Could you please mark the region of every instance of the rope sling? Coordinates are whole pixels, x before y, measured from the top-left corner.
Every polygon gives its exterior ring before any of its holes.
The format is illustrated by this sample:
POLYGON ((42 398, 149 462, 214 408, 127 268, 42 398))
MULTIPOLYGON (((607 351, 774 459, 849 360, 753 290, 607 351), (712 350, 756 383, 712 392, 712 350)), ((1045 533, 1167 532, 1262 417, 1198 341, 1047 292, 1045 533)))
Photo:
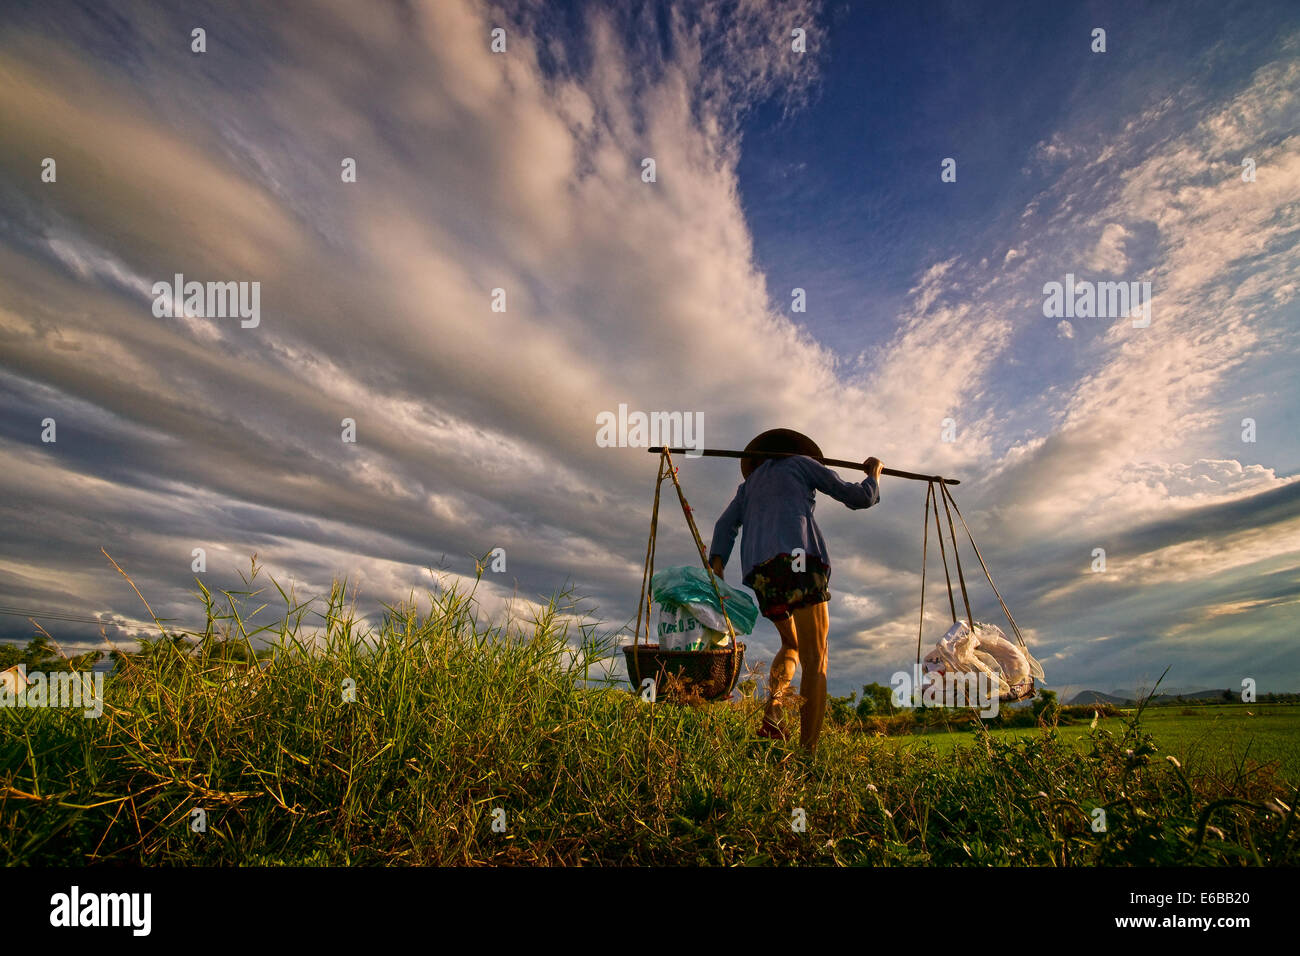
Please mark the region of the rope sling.
POLYGON ((692 685, 699 695, 709 700, 730 696, 738 679, 745 646, 739 642, 726 607, 726 599, 718 588, 717 579, 708 561, 707 553, 677 475, 669 449, 663 448, 660 455, 638 610, 634 643, 623 647, 627 660, 629 678, 634 686, 641 686, 645 678, 654 678, 657 693, 662 693, 671 676, 685 684, 692 685), (669 651, 660 649, 650 640, 653 574, 662 483, 670 478, 726 624, 730 647, 690 651, 669 651))
MULTIPOLYGON (((939 500, 941 500, 947 521, 959 586, 969 626, 974 630, 975 624, 958 549, 958 541, 952 516, 954 511, 963 527, 983 571, 1008 620, 1016 640, 1031 662, 1032 658, 1018 626, 995 584, 979 549, 967 524, 946 484, 932 480, 927 483, 927 490, 923 520, 923 541, 920 618, 918 625, 917 660, 917 674, 921 669, 925 603, 926 574, 928 562, 928 531, 931 506, 933 501, 936 532, 946 581, 949 607, 953 623, 958 623, 958 618, 942 528, 939 517, 939 500), (942 499, 936 499, 936 486, 942 491, 942 499)), ((1008 694, 1001 696, 1003 701, 1016 701, 1032 697, 1036 691, 1033 675, 1026 680, 1011 686, 1008 694)))

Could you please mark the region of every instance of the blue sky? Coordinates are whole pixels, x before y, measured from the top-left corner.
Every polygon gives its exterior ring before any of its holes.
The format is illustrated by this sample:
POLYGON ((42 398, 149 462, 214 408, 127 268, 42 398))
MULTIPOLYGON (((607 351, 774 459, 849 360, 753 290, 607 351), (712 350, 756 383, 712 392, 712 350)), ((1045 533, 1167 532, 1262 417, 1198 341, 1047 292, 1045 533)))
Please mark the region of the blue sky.
POLYGON ((1014 240, 1022 208, 1060 176, 1060 167, 1033 163, 1035 145, 1067 130, 1079 149, 1100 149, 1133 115, 1167 95, 1194 102, 1247 81, 1253 68, 1276 51, 1277 37, 1259 25, 1300 22, 1282 3, 1181 4, 1157 11, 1124 4, 958 3, 892 5, 833 5, 824 34, 826 69, 816 102, 782 125, 780 108, 768 105, 751 117, 738 171, 759 260, 773 290, 817 282, 817 309, 806 318, 821 341, 842 352, 855 352, 888 328, 914 282, 917 263, 1006 249, 1014 240), (959 159, 959 188, 937 189, 937 156, 959 159), (1077 40, 1099 25, 1108 30, 1108 52, 1099 56, 1077 40))
MULTIPOLYGON (((346 574, 371 608, 429 586, 431 565, 450 579, 473 574, 473 555, 505 547, 509 569, 479 585, 486 607, 505 614, 571 583, 611 627, 633 614, 655 462, 641 450, 597 447, 595 416, 620 406, 703 414, 708 445, 738 447, 769 426, 802 429, 830 455, 961 477, 956 497, 1053 688, 1133 689, 1170 668, 1171 686, 1294 689, 1300 558, 1296 352, 1300 322, 1300 9, 1289 3, 607 4, 339 3, 6 4, 0 29, 0 443, 0 605, 129 623, 143 616, 136 596, 99 553, 107 548, 164 617, 196 625, 191 550, 208 552, 207 587, 233 586, 252 552, 305 595, 346 574), (150 286, 179 272, 195 280, 260 282, 262 320, 155 317, 150 286), (1152 283, 1151 320, 1044 317, 1043 286, 1065 278, 1152 283), (791 27, 807 30, 807 53, 790 50, 791 27), (207 52, 191 51, 190 29, 207 29, 207 52), (357 443, 340 441, 342 418, 357 421, 357 443), (487 46, 496 26, 508 31, 505 54, 487 46), (342 158, 357 160, 357 182, 340 180, 342 158), (807 312, 791 313, 792 288, 806 290, 807 312), (57 182, 40 180, 44 158, 57 159, 57 182), (40 441, 44 418, 57 420, 57 442, 40 441), (507 290, 507 311, 491 311, 492 289, 507 290), (1091 52, 1093 28, 1106 29, 1106 52, 1091 52), (656 159, 656 182, 641 181, 643 158, 656 159), (956 160, 956 182, 939 179, 945 157, 956 160)), ((830 687, 839 694, 907 665, 916 644, 923 486, 885 479, 879 507, 853 514, 826 500, 817 511, 833 555, 830 687)), ((740 480, 734 461, 686 461, 681 474, 705 534, 740 480)), ((71 649, 101 645, 95 625, 44 622, 71 649)), ((668 526, 659 563, 692 560, 685 528, 668 526)), ((764 622, 751 639, 751 660, 770 659, 777 634, 764 622)), ((927 644, 945 630, 946 601, 927 605, 927 644)), ((0 614, 0 637, 25 640, 31 624, 0 614)), ((976 617, 999 622, 991 592, 975 587, 976 617)))

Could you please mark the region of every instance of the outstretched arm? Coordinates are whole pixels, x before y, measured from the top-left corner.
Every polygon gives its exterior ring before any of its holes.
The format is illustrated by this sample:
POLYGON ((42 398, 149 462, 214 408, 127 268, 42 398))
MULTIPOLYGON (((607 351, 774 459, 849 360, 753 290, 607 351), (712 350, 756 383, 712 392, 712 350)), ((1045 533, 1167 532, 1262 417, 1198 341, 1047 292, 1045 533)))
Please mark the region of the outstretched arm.
POLYGON ((843 503, 848 507, 855 510, 868 508, 880 501, 879 476, 882 466, 878 459, 870 458, 863 464, 869 468, 867 477, 860 483, 846 482, 829 468, 811 458, 801 457, 795 460, 800 462, 811 486, 843 503))

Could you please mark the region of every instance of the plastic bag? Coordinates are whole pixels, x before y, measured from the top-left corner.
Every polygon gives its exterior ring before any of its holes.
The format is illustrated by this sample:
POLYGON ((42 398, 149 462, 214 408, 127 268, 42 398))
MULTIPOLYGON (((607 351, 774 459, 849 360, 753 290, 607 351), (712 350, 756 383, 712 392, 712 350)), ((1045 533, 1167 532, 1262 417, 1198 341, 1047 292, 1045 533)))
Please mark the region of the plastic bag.
POLYGON ((1011 685, 1022 683, 1032 676, 1038 679, 1043 679, 1043 673, 1040 665, 1025 649, 1008 639, 1000 629, 993 625, 982 625, 977 623, 976 635, 978 639, 978 647, 977 654, 985 654, 995 659, 1004 679, 1011 685))
POLYGON ((686 607, 671 605, 660 605, 657 613, 656 626, 659 647, 663 650, 703 650, 715 647, 729 647, 731 639, 724 633, 710 628, 700 621, 686 607))
POLYGON ((963 674, 981 672, 987 675, 1002 696, 1010 695, 1011 687, 1032 677, 1042 680, 1044 676, 1041 666, 1025 649, 1009 640, 1001 630, 994 625, 977 622, 973 631, 964 620, 953 625, 933 649, 924 657, 923 672, 931 681, 940 680, 949 672, 963 674))
MULTIPOLYGON (((710 573, 700 566, 682 566, 666 568, 653 574, 651 585, 653 600, 664 606, 686 609, 699 621, 711 629, 726 633, 726 623, 710 580, 710 573)), ((726 603, 727 614, 737 635, 751 633, 758 617, 758 607, 747 593, 731 586, 716 578, 718 590, 726 603)))

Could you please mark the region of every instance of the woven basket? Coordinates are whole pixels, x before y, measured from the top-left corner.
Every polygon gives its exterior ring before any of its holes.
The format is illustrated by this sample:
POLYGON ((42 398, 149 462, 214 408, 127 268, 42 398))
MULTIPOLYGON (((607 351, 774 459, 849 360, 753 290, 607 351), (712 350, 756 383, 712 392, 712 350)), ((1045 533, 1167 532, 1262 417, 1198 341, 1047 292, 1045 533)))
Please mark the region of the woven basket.
POLYGON ((654 678, 656 697, 669 695, 667 676, 672 675, 677 678, 683 691, 696 693, 705 700, 715 700, 729 697, 737 684, 744 662, 745 644, 739 641, 735 650, 730 647, 693 651, 685 650, 660 650, 658 644, 631 644, 623 646, 629 678, 633 686, 639 688, 645 678, 654 678))

